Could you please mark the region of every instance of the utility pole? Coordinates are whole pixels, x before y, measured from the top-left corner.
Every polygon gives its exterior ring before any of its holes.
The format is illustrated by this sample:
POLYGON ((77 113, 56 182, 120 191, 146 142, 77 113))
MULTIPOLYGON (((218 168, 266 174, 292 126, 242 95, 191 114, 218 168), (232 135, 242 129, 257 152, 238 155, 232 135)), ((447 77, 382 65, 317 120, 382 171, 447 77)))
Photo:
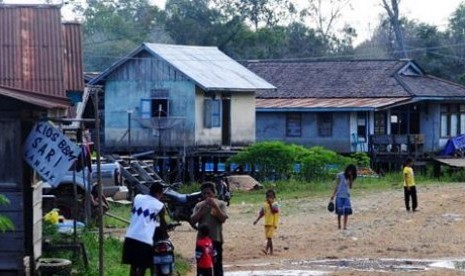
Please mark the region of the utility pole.
MULTIPOLYGON (((95 145, 97 164, 97 176, 98 198, 101 199, 103 195, 103 189, 101 183, 100 148, 100 129, 99 106, 99 94, 102 89, 101 86, 94 86, 90 88, 94 106, 95 122, 95 134, 96 138, 95 145)), ((102 200, 98 200, 98 215, 99 237, 99 276, 104 276, 104 244, 103 221, 103 213, 102 200)))

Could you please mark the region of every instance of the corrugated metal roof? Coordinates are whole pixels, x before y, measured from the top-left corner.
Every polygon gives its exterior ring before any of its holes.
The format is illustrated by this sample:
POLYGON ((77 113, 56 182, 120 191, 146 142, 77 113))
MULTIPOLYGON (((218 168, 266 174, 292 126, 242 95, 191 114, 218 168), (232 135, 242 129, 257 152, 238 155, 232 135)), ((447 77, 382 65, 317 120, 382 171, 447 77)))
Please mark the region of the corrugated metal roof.
POLYGON ((75 90, 82 91, 84 87, 83 79, 81 38, 80 25, 75 23, 63 25, 61 18, 60 5, 14 5, 2 4, 0 8, 0 85, 38 92, 42 94, 66 98, 66 90, 75 90))
POLYGON ((265 89, 275 89, 275 87, 248 69, 225 54, 216 47, 175 45, 144 43, 149 50, 158 55, 195 82, 205 90, 245 90, 249 91, 265 89))
POLYGON ((409 97, 402 97, 398 98, 308 98, 304 99, 300 98, 277 98, 273 99, 267 98, 256 98, 256 109, 260 111, 264 111, 276 109, 289 109, 322 110, 326 111, 331 110, 373 110, 381 108, 405 101, 411 100, 409 97))
POLYGON ((84 76, 82 58, 82 43, 81 24, 74 22, 67 22, 62 25, 63 27, 63 41, 65 49, 64 58, 65 65, 64 63, 65 90, 80 91, 84 91, 84 76))
POLYGON ((124 58, 105 70, 102 74, 90 82, 91 85, 105 78, 114 70, 125 62, 125 61, 143 51, 147 51, 167 62, 203 89, 209 91, 217 90, 238 91, 251 91, 275 89, 275 87, 245 67, 222 52, 217 47, 205 46, 192 46, 161 44, 145 43, 124 58))
POLYGON ((435 160, 441 163, 445 164, 449 166, 456 167, 460 167, 465 168, 465 159, 461 158, 432 158, 435 160))
POLYGON ((69 103, 65 100, 63 98, 40 94, 34 92, 6 87, 0 86, 0 95, 15 99, 23 102, 48 109, 56 108, 60 108, 64 109, 69 107, 69 103))

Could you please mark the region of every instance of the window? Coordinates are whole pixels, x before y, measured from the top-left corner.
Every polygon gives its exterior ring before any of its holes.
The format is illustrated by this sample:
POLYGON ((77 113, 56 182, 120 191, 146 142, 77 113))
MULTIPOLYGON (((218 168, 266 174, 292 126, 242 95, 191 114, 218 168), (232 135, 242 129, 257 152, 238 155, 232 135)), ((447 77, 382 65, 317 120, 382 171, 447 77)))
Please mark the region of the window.
POLYGON ((374 134, 381 135, 387 134, 386 133, 386 113, 384 112, 376 112, 374 115, 374 134))
POLYGON ((155 117, 168 117, 169 111, 169 102, 167 98, 163 99, 159 98, 157 99, 141 99, 141 118, 146 119, 152 118, 155 117))
POLYGON ((321 137, 328 137, 332 136, 332 114, 324 113, 318 113, 317 115, 317 119, 318 135, 321 137))
POLYGON ((440 120, 441 126, 440 131, 441 137, 453 137, 465 133, 465 104, 445 104, 441 106, 441 111, 440 120))
POLYGON ((301 135, 301 114, 299 113, 287 113, 286 116, 286 136, 289 137, 300 137, 301 135))
POLYGON ((358 138, 361 138, 366 139, 367 123, 366 117, 366 113, 364 112, 358 112, 357 115, 357 134, 358 138))
POLYGON ((216 99, 205 99, 204 102, 204 124, 205 128, 221 127, 221 101, 216 99))

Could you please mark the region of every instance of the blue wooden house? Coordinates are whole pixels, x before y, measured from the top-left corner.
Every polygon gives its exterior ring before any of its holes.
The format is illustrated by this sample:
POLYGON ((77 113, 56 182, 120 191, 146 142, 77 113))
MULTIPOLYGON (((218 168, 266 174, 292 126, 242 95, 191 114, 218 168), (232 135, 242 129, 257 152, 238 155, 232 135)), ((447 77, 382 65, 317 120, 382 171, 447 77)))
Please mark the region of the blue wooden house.
POLYGON ((144 43, 129 54, 105 70, 97 77, 90 81, 90 85, 104 83, 104 108, 102 121, 104 122, 104 148, 110 152, 138 152, 152 149, 159 155, 177 155, 188 156, 209 155, 213 150, 227 156, 229 149, 245 146, 255 141, 255 95, 257 91, 274 89, 275 87, 223 53, 216 47, 172 45, 144 43))
POLYGON ((341 153, 350 153, 360 151, 369 152, 379 160, 384 156, 398 156, 402 158, 406 155, 420 156, 426 153, 432 153, 440 151, 450 138, 465 133, 465 87, 427 74, 418 64, 411 60, 335 60, 331 61, 252 61, 247 64, 248 68, 275 86, 276 90, 259 91, 256 95, 256 141, 279 140, 310 146, 320 145, 341 153))

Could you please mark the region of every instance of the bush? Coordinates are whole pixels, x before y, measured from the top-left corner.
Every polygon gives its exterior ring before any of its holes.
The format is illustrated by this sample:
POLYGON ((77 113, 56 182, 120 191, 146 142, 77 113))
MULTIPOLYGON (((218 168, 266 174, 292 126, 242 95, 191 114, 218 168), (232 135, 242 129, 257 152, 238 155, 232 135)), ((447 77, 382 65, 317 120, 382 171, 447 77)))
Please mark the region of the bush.
MULTIPOLYGON (((4 232, 8 230, 14 230, 14 225, 12 221, 6 216, 4 215, 0 215, 0 232, 4 232)), ((2 194, 0 194, 0 205, 8 205, 10 202, 8 198, 2 194)))
POLYGON ((279 179, 286 179, 290 178, 293 172, 293 167, 295 162, 294 153, 294 148, 280 141, 268 141, 253 144, 237 154, 231 157, 227 160, 227 164, 235 163, 244 167, 249 166, 253 167, 254 176, 259 180, 263 180, 270 176, 274 176, 279 179))
MULTIPOLYGON (((335 152, 319 146, 308 148, 299 145, 291 144, 287 144, 280 141, 268 141, 256 143, 250 146, 236 155, 231 157, 227 160, 227 164, 235 163, 245 167, 249 166, 252 167, 251 174, 260 181, 274 180, 289 180, 294 176, 298 179, 309 181, 325 178, 342 169, 349 163, 356 163, 357 161, 351 158, 340 155, 335 152), (300 165, 300 170, 294 171, 294 165, 300 165)), ((358 159, 365 161, 361 155, 358 159)))
POLYGON ((303 158, 302 163, 301 177, 303 180, 310 181, 318 179, 323 179, 328 178, 332 175, 339 171, 343 170, 345 166, 351 163, 355 163, 353 159, 340 155, 333 151, 324 148, 324 147, 317 146, 309 149, 305 157, 303 158))

